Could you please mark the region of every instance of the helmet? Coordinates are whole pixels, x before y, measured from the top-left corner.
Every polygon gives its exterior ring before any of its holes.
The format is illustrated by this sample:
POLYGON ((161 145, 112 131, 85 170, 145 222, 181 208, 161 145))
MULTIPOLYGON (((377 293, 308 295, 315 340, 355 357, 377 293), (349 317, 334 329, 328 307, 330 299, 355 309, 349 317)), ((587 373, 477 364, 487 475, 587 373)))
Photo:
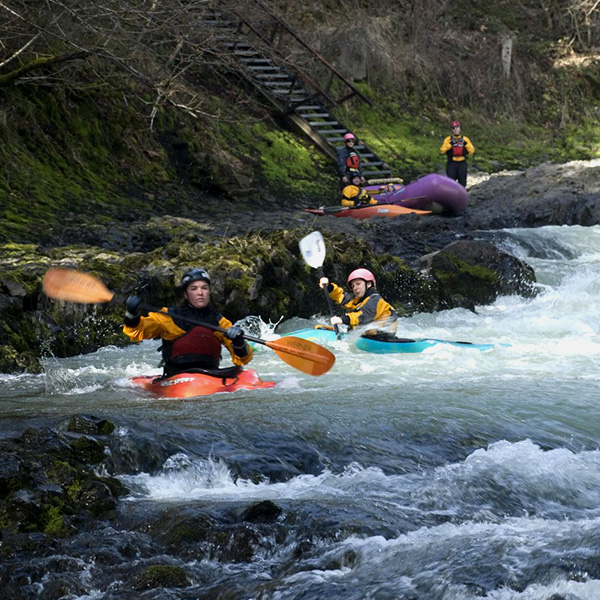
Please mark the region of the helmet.
POLYGON ((373 273, 368 270, 363 268, 359 268, 351 272, 347 280, 347 284, 349 288, 351 283, 354 279, 362 279, 368 282, 372 282, 374 287, 376 285, 376 281, 373 273))
POLYGON ((196 281, 206 281, 209 285, 211 282, 210 277, 207 271, 203 269, 199 268, 192 268, 185 272, 181 280, 180 285, 181 289, 186 290, 188 286, 192 283, 196 281))
POLYGON ((356 138, 353 133, 349 132, 343 136, 344 141, 352 140, 356 140, 356 138))
POLYGON ((451 124, 451 128, 457 127, 461 127, 461 125, 459 121, 452 121, 451 124))

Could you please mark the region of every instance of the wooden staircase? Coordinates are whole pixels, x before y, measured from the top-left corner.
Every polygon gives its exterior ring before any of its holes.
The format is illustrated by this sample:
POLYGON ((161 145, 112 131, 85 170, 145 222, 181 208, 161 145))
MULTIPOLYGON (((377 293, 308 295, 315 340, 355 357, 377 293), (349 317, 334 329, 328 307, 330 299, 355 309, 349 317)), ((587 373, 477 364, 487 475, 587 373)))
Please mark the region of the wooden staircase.
MULTIPOLYGON (((289 25, 276 15, 260 0, 245 0, 243 11, 238 8, 224 12, 214 10, 203 20, 204 24, 210 24, 220 27, 219 43, 239 66, 238 71, 291 125, 310 138, 323 151, 332 158, 336 160, 336 147, 343 145, 343 135, 351 130, 337 119, 332 112, 334 108, 355 97, 371 105, 369 99, 322 57, 299 38, 289 25), (285 48, 286 54, 282 53, 281 48, 285 48)), ((392 177, 391 168, 360 139, 359 144, 355 147, 361 159, 361 167, 367 181, 388 180, 392 177)))

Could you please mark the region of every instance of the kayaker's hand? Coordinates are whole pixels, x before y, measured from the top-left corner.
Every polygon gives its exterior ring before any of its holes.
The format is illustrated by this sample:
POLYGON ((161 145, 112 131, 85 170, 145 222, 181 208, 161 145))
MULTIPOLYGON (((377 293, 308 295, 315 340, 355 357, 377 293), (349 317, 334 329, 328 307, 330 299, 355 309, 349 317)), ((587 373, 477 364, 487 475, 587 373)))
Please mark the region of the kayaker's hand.
POLYGON ((240 327, 236 326, 231 326, 225 331, 224 335, 233 342, 238 345, 242 345, 243 341, 244 332, 240 327))
POLYGON ((330 321, 333 326, 337 325, 341 325, 343 323, 342 319, 338 316, 334 316, 332 317, 331 317, 330 321))
POLYGON ((140 315, 140 305, 142 301, 140 297, 136 295, 132 295, 127 298, 126 303, 126 316, 130 318, 136 317, 140 315))
POLYGON ((322 288, 329 285, 329 279, 326 277, 321 277, 319 281, 319 286, 322 288))

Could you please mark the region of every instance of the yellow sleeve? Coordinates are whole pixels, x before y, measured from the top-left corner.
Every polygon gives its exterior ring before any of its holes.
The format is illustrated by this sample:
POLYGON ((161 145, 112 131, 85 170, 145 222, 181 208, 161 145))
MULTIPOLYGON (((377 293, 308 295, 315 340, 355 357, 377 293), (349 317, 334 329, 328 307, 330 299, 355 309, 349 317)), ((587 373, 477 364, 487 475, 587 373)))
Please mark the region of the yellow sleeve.
MULTIPOLYGON (((249 352, 247 355, 240 357, 235 352, 232 341, 227 338, 223 333, 216 331, 215 335, 221 344, 225 346, 231 355, 232 362, 236 365, 242 366, 247 364, 252 360, 253 354, 252 347, 246 343, 249 352)), ((232 326, 232 322, 224 317, 222 317, 219 322, 219 326, 223 329, 227 329, 232 326)))
POLYGON ((163 308, 163 312, 151 312, 145 317, 141 317, 139 322, 136 327, 123 326, 123 332, 134 342, 139 342, 145 339, 151 339, 160 338, 168 340, 172 340, 185 334, 185 331, 180 328, 175 324, 170 316, 166 314, 167 308, 163 308))
POLYGON ((474 154, 475 150, 473 145, 468 137, 464 136, 465 144, 467 150, 469 154, 470 155, 474 154))
POLYGON ((452 147, 451 142, 451 136, 447 136, 444 140, 440 149, 440 154, 446 154, 451 148, 452 147))
POLYGON ((332 282, 331 283, 332 287, 333 285, 333 289, 329 294, 330 298, 335 302, 338 304, 341 304, 343 300, 344 296, 344 292, 343 288, 332 282))

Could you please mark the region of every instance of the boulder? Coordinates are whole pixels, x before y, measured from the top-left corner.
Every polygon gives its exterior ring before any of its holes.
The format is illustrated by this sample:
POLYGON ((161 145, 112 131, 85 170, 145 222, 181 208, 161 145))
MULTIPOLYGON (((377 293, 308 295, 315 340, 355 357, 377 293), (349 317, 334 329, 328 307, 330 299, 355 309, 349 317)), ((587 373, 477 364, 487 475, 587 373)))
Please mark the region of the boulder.
POLYGON ((534 270, 517 258, 500 250, 487 242, 468 240, 459 240, 438 251, 428 254, 417 261, 417 266, 422 275, 434 281, 438 288, 441 306, 446 309, 460 307, 474 309, 476 305, 484 305, 492 303, 501 295, 519 295, 530 297, 536 294, 536 280, 534 270))

